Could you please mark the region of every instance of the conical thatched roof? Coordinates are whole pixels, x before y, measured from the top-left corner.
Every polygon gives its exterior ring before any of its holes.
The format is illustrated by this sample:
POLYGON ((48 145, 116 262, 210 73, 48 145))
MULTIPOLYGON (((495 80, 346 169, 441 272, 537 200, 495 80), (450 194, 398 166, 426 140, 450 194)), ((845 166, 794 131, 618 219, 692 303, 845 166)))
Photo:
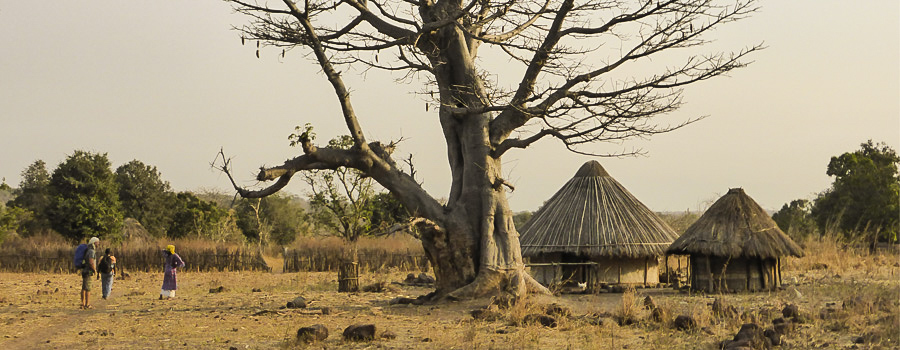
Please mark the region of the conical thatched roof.
POLYGON ((545 253, 570 253, 593 258, 604 257, 645 257, 661 255, 677 235, 665 222, 639 201, 617 181, 608 174, 598 162, 590 161, 585 163, 569 181, 540 208, 520 230, 523 256, 532 257, 545 253))
POLYGON ((718 200, 668 248, 667 253, 674 254, 698 254, 725 257, 747 257, 774 258, 790 255, 798 257, 803 255, 803 250, 781 230, 767 212, 762 208, 740 188, 734 188, 718 200))

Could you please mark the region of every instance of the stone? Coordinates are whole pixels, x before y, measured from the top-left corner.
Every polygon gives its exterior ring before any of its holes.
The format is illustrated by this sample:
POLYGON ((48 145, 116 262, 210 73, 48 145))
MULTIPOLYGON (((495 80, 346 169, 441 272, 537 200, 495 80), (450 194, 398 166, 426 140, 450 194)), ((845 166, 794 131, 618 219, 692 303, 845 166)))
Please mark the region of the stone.
POLYGON ((408 304, 414 304, 416 301, 416 299, 409 298, 403 297, 397 297, 393 299, 392 298, 389 302, 388 301, 389 305, 408 304))
POLYGON ((397 337, 397 335, 393 332, 388 330, 384 330, 386 331, 383 331, 380 337, 383 339, 396 339, 397 337))
POLYGON ((719 348, 725 350, 751 350, 753 349, 750 345, 749 339, 743 339, 738 341, 732 340, 726 340, 720 344, 719 348))
POLYGON ((476 320, 489 321, 493 321, 501 318, 503 316, 493 308, 489 307, 481 308, 470 311, 470 315, 476 320))
POLYGON ((773 330, 783 336, 792 333, 795 328, 795 324, 788 320, 782 318, 778 318, 773 321, 773 330))
POLYGON ((426 285, 435 283, 435 278, 423 273, 421 273, 417 276, 411 273, 406 276, 408 277, 404 280, 404 284, 417 285, 426 285))
POLYGON ((355 324, 347 327, 343 332, 343 337, 345 340, 360 341, 366 341, 375 339, 376 330, 376 326, 373 324, 355 324))
POLYGON ((435 283, 435 278, 428 275, 424 273, 420 273, 417 278, 419 281, 419 283, 427 284, 431 284, 435 283))
POLYGON ((557 327, 557 322, 556 318, 547 315, 539 314, 528 314, 523 319, 523 324, 539 324, 545 327, 553 328, 557 327))
POLYGON ((747 341, 750 348, 757 349, 769 349, 772 345, 771 340, 765 336, 764 331, 760 326, 754 323, 748 323, 742 325, 738 333, 734 336, 733 341, 747 341))
POLYGON ((376 283, 364 286, 362 289, 363 292, 368 292, 377 293, 384 292, 387 288, 387 283, 385 282, 379 282, 377 283, 376 283))
POLYGON ((696 328, 697 324, 695 320, 690 316, 684 315, 678 315, 673 322, 674 329, 683 330, 692 330, 696 328))
POLYGON ((786 318, 792 318, 800 315, 799 309, 797 305, 791 304, 789 304, 784 307, 782 311, 782 315, 786 318))
POLYGON ((554 317, 568 317, 571 315, 571 311, 567 308, 558 304, 554 303, 547 306, 545 310, 545 314, 554 317))
POLYGON ((329 333, 327 327, 321 324, 315 324, 315 325, 304 327, 299 328, 297 332, 297 338, 299 341, 308 343, 318 341, 324 341, 328 337, 329 333))
POLYGON ((781 344, 781 339, 782 335, 773 329, 768 329, 764 330, 763 335, 770 340, 771 344, 775 346, 780 346, 781 344))
POLYGON ((297 297, 291 301, 287 302, 287 308, 305 308, 307 307, 307 303, 306 299, 301 296, 297 297))

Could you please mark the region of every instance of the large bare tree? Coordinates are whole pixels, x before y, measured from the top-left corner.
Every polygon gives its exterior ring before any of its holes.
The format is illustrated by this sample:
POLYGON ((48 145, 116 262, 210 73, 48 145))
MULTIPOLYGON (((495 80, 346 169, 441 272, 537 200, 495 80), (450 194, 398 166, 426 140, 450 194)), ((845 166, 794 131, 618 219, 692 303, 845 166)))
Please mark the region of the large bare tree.
MULTIPOLYGON (((262 168, 256 179, 274 182, 261 189, 234 188, 245 198, 268 196, 286 186, 296 172, 344 167, 358 169, 397 196, 415 218, 425 250, 434 267, 437 280, 434 298, 468 298, 504 293, 547 292, 525 272, 518 237, 505 192, 513 187, 501 176, 501 157, 511 149, 524 149, 541 139, 556 138, 574 152, 595 153, 583 147, 593 142, 616 141, 670 131, 696 119, 661 124, 652 118, 675 111, 681 104, 682 87, 746 66, 742 58, 762 47, 753 45, 733 52, 698 53, 698 47, 708 43, 708 33, 725 23, 741 19, 757 10, 753 0, 655 0, 645 1, 585 0, 323 0, 251 2, 247 0, 226 0, 251 20, 239 29, 243 38, 286 49, 301 49, 314 56, 341 106, 340 114, 353 140, 353 148, 318 147, 305 131, 296 138, 304 153, 277 166, 262 168), (444 204, 425 191, 414 178, 390 157, 395 143, 368 142, 341 72, 351 66, 405 73, 411 82, 422 82, 418 88, 435 108, 422 113, 433 115, 442 127, 453 180, 444 204), (478 55, 481 47, 489 55, 506 57, 503 76, 508 83, 496 81, 478 55)), ((221 166, 228 172, 228 160, 221 166)))

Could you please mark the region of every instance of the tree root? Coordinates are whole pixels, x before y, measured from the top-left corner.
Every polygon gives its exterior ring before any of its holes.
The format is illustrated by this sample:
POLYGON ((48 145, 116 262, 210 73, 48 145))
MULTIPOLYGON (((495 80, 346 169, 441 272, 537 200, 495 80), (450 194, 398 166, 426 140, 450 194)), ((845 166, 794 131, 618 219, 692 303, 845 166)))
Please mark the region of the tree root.
POLYGON ((507 270, 500 270, 483 268, 472 282, 446 294, 443 298, 451 300, 463 300, 504 295, 511 295, 515 297, 523 297, 529 293, 550 295, 551 293, 547 288, 543 286, 527 273, 521 269, 507 270))

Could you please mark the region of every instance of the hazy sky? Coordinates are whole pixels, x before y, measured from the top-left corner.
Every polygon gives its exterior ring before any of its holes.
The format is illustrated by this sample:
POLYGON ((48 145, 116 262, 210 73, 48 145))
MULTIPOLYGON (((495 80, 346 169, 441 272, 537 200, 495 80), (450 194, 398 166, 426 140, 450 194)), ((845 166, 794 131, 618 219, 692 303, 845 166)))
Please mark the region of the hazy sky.
MULTIPOLYGON (((221 147, 233 158, 234 169, 243 185, 252 185, 258 166, 278 164, 300 153, 286 139, 295 126, 313 122, 321 142, 345 132, 338 105, 323 76, 298 49, 280 58, 281 49, 263 50, 259 60, 252 45, 241 46, 239 34, 229 28, 246 23, 222 1, 38 1, 0 0, 0 177, 17 187, 22 170, 38 159, 44 160, 51 170, 76 149, 107 153, 115 168, 133 159, 155 166, 176 190, 231 189, 226 177, 209 167, 221 147)), ((732 187, 742 187, 766 209, 775 209, 795 198, 810 198, 831 184, 824 171, 831 156, 856 149, 868 139, 886 142, 896 150, 900 141, 900 1, 765 0, 756 16, 715 31, 716 44, 700 51, 735 50, 761 42, 769 48, 750 57, 755 63, 728 76, 690 87, 685 94, 686 106, 671 116, 677 120, 709 114, 708 118, 678 131, 620 145, 601 145, 598 149, 612 152, 637 147, 649 153, 645 157, 598 159, 609 173, 654 211, 700 209, 732 187)), ((418 173, 431 195, 444 198, 449 190, 449 168, 436 114, 424 111, 424 101, 412 94, 420 87, 398 84, 377 73, 364 77, 346 71, 357 113, 369 140, 405 138, 397 155, 413 154, 418 173)), ((534 210, 564 184, 589 157, 568 153, 559 142, 547 139, 529 149, 510 151, 504 158, 504 171, 517 190, 509 195, 512 210, 534 210)), ((305 190, 297 178, 287 190, 301 195, 305 190)))

